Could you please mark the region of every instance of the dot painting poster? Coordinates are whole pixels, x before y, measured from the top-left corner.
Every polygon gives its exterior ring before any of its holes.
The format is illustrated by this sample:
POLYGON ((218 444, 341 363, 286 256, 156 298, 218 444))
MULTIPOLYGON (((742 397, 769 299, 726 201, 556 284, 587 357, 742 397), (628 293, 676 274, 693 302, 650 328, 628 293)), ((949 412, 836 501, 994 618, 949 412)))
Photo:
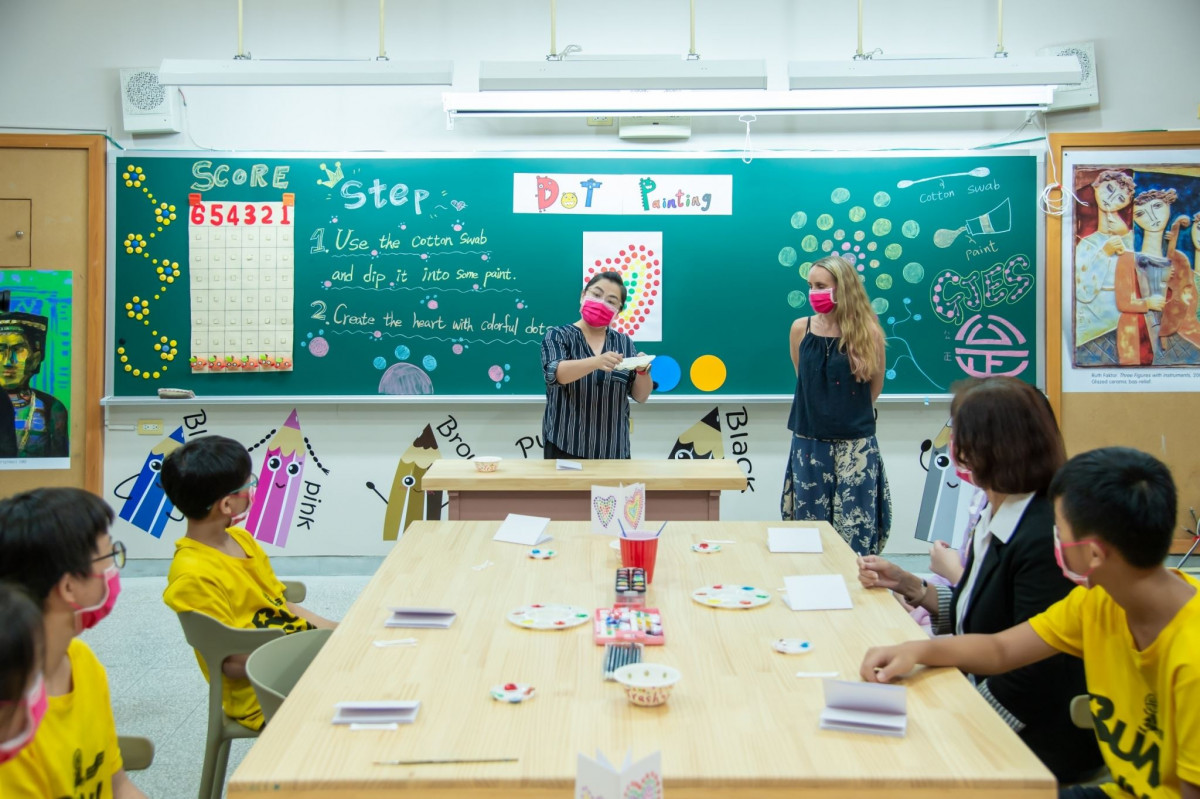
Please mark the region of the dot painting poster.
POLYGON ((625 305, 612 324, 614 329, 629 336, 636 342, 661 342, 663 333, 662 325, 664 272, 663 237, 661 232, 583 232, 583 276, 585 284, 597 274, 610 271, 620 273, 626 292, 625 305))
POLYGON ((0 436, 0 469, 66 469, 70 467, 69 421, 71 401, 72 274, 70 270, 33 271, 29 270, 0 270, 0 436))

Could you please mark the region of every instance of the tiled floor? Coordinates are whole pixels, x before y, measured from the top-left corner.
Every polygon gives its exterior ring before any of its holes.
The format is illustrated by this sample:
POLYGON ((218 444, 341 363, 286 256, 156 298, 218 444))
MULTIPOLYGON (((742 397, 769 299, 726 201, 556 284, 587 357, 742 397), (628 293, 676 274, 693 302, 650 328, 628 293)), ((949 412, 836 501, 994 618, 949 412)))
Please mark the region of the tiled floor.
MULTIPOLYGON (((206 725, 207 687, 191 649, 186 644, 176 617, 163 603, 161 596, 167 582, 163 576, 123 577, 121 595, 110 617, 81 637, 91 646, 107 669, 117 729, 120 734, 146 736, 155 742, 156 754, 152 767, 129 775, 150 799, 197 799, 206 725)), ((369 576, 286 577, 303 581, 309 589, 303 605, 328 618, 340 619, 369 580, 369 576)), ((232 775, 253 739, 232 742, 228 774, 232 775)))

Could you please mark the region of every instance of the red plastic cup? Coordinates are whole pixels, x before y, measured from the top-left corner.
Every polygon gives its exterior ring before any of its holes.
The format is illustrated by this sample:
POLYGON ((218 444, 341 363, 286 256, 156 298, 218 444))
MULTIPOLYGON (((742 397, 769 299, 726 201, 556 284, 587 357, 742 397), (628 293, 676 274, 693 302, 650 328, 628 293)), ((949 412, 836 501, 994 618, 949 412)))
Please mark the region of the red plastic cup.
POLYGON ((653 580, 657 552, 658 538, 642 539, 631 539, 622 537, 620 540, 621 548, 622 567, 639 567, 645 570, 647 584, 650 584, 653 580))

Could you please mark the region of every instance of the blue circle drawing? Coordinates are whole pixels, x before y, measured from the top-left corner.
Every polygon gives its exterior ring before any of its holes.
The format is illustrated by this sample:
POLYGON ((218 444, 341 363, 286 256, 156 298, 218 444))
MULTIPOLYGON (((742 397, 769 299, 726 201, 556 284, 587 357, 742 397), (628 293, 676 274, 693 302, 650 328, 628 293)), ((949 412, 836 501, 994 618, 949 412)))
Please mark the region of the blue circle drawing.
POLYGON ((887 379, 895 379, 896 375, 896 371, 894 369, 890 369, 886 371, 885 375, 887 379))
POLYGON ((387 367, 387 362, 385 358, 381 356, 378 356, 373 359, 373 364, 376 369, 383 370, 387 367))
POLYGON ((422 361, 422 364, 426 370, 432 372, 437 368, 437 361, 435 357, 431 355, 425 355, 422 361))
POLYGON ((657 384, 655 390, 661 392, 670 392, 679 385, 682 374, 680 365, 676 359, 667 355, 658 355, 653 362, 651 374, 653 381, 657 384))
POLYGON ((395 356, 398 360, 403 361, 407 360, 411 354, 409 347, 402 345, 398 345, 394 351, 395 356))

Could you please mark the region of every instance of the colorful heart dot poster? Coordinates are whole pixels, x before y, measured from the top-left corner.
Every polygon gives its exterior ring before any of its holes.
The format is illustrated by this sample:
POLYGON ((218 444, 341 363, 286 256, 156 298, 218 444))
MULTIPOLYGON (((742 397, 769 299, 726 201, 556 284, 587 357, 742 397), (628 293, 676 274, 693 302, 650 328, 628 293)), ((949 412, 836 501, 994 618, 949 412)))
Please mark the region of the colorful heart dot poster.
POLYGON ((622 275, 627 294, 625 307, 612 324, 613 328, 639 342, 660 342, 662 338, 663 277, 664 263, 661 232, 583 232, 583 278, 584 284, 599 272, 614 271, 622 275))

